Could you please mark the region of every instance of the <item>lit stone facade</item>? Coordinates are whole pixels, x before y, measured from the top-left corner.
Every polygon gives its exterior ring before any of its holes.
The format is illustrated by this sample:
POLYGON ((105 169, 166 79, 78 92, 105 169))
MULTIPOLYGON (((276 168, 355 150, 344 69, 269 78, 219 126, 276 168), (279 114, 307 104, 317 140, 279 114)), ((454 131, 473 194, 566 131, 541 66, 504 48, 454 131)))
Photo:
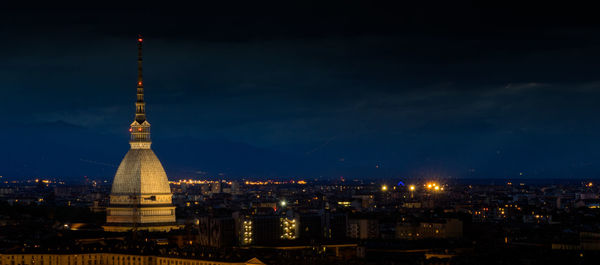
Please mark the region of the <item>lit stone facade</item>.
POLYGON ((145 112, 144 92, 142 76, 142 40, 141 36, 138 40, 138 71, 137 96, 135 118, 129 129, 131 134, 130 143, 131 148, 125 156, 117 170, 112 186, 109 207, 107 207, 107 222, 103 229, 107 231, 118 232, 132 230, 168 231, 177 227, 175 221, 175 208, 172 204, 172 195, 166 174, 162 165, 151 149, 150 124, 146 119, 145 112))
POLYGON ((69 254, 24 254, 18 253, 16 254, 0 254, 0 265, 258 265, 265 264, 256 258, 243 262, 231 262, 211 261, 195 259, 174 258, 170 257, 150 256, 105 253, 91 253, 69 254))

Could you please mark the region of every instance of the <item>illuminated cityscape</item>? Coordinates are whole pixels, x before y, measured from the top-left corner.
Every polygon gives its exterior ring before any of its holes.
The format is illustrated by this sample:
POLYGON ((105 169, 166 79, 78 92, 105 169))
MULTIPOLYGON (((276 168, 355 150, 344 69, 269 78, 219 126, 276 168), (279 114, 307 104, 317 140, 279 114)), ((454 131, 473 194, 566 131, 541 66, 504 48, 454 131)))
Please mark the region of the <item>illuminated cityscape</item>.
MULTIPOLYGON (((600 201, 598 188, 593 180, 558 180, 550 181, 517 179, 506 180, 400 179, 303 180, 282 179, 261 181, 238 179, 187 179, 170 182, 179 229, 166 233, 137 233, 144 243, 136 247, 150 248, 157 253, 171 253, 164 257, 187 259, 193 258, 192 254, 208 257, 224 257, 220 250, 226 250, 244 258, 234 262, 243 262, 255 258, 267 264, 283 262, 288 257, 303 257, 314 262, 378 261, 394 259, 406 262, 463 262, 467 260, 482 262, 499 250, 512 254, 503 258, 506 263, 535 257, 541 253, 552 259, 565 260, 572 255, 593 255, 600 244, 600 239, 593 230, 598 224, 600 201)), ((19 249, 28 253, 61 253, 76 247, 79 253, 136 253, 120 243, 111 250, 99 242, 111 237, 107 234, 98 238, 103 232, 105 208, 109 203, 110 183, 102 180, 89 180, 81 185, 46 179, 4 181, 0 193, 3 202, 3 212, 16 212, 12 215, 3 215, 3 228, 14 227, 12 233, 5 229, 3 247, 9 247, 9 242, 18 242, 19 229, 27 227, 14 221, 24 218, 47 233, 49 238, 28 239, 19 249), (63 216, 54 216, 46 220, 44 210, 52 208, 73 213, 63 216), (38 215, 29 217, 25 212, 14 211, 15 207, 25 207, 38 215)), ((93 256, 99 261, 106 256, 93 256)))
POLYGON ((200 1, 192 3, 122 3, 117 7, 101 7, 87 2, 63 8, 57 3, 0 8, 0 55, 0 265, 331 265, 597 264, 600 259, 600 106, 600 22, 595 6, 578 3, 503 3, 338 1, 265 2, 257 1, 200 1))

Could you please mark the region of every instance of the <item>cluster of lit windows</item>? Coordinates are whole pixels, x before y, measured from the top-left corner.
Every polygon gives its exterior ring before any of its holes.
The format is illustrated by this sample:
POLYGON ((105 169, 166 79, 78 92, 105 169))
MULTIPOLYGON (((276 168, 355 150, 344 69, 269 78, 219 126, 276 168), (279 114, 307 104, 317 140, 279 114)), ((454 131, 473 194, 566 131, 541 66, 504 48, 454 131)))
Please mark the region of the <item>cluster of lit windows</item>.
POLYGON ((351 202, 349 201, 339 201, 337 204, 343 207, 347 207, 351 206, 351 202))
POLYGON ((480 217, 484 219, 487 218, 487 213, 488 215, 489 208, 483 208, 479 211, 473 211, 473 215, 478 216, 482 216, 480 217))
POLYGON ((519 208, 518 205, 514 204, 515 205, 511 204, 505 204, 505 206, 503 207, 508 208, 516 208, 517 210, 521 210, 520 206, 519 208))
POLYGON ((296 239, 296 221, 295 219, 281 218, 280 221, 281 221, 282 233, 281 238, 284 239, 290 239, 288 240, 296 239))
POLYGON ((532 212, 532 215, 535 219, 539 219, 537 220, 542 219, 549 220, 551 216, 550 215, 546 215, 534 214, 534 212, 532 212))
POLYGON ((498 208, 498 212, 503 216, 505 215, 505 209, 503 208, 498 208))
MULTIPOLYGON (((190 207, 192 205, 192 202, 186 202, 186 207, 190 207)), ((197 201, 193 202, 194 205, 198 205, 199 203, 200 202, 197 201)))
POLYGON ((246 221, 243 221, 243 237, 242 239, 244 244, 251 244, 252 242, 252 221, 248 220, 244 220, 246 221))

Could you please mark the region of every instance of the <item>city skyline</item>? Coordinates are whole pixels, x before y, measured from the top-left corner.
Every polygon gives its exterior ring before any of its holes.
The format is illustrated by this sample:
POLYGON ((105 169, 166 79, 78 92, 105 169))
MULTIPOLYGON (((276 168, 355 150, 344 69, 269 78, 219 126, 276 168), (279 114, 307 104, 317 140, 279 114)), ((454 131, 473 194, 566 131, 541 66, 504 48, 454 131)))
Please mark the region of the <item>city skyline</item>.
POLYGON ((310 1, 240 1, 180 3, 122 3, 117 7, 102 7, 86 2, 64 8, 57 4, 0 7, 0 265, 306 265, 597 264, 600 257, 600 28, 596 7, 577 3, 442 2, 310 1))
POLYGON ((238 177, 281 176, 348 178, 387 177, 528 178, 599 178, 600 142, 595 139, 600 126, 598 119, 598 25, 590 11, 560 6, 522 6, 519 10, 511 7, 448 5, 446 9, 434 10, 416 4, 391 8, 370 4, 349 3, 345 5, 305 3, 275 12, 280 7, 237 6, 224 11, 216 4, 188 11, 159 8, 87 10, 2 10, 4 40, 0 45, 4 61, 0 66, 4 94, 0 102, 1 142, 0 175, 7 177, 56 176, 80 180, 83 176, 111 178, 127 145, 126 139, 133 94, 127 93, 135 83, 131 39, 140 32, 147 38, 147 65, 148 114, 157 126, 152 135, 160 143, 153 147, 164 162, 169 178, 216 176, 238 177))

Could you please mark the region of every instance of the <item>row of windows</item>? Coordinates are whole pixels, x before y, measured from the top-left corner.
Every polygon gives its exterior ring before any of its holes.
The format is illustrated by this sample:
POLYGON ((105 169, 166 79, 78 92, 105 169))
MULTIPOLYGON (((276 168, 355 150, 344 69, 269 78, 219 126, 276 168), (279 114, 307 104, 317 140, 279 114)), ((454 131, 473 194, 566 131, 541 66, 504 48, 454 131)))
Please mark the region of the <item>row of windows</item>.
POLYGON ((209 262, 198 260, 180 260, 168 258, 157 258, 154 264, 152 256, 145 259, 139 256, 112 255, 108 254, 89 254, 87 255, 4 255, 0 255, 0 265, 99 265, 103 264, 118 265, 138 265, 147 264, 170 265, 217 265, 228 264, 226 263, 221 263, 209 262))
MULTIPOLYGON (((141 213, 142 216, 167 216, 174 215, 174 210, 142 210, 141 213)), ((107 213, 108 215, 117 216, 129 216, 133 214, 131 210, 129 209, 125 209, 123 210, 108 210, 107 213)))

